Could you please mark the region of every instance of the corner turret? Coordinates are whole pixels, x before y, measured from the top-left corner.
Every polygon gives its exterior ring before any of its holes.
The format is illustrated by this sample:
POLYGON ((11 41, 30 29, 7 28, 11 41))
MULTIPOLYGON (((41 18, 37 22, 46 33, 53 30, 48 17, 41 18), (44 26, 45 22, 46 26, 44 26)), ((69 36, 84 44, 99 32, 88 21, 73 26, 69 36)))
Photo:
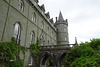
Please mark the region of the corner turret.
POLYGON ((57 20, 57 16, 56 19, 55 26, 57 29, 57 44, 60 45, 64 45, 69 44, 68 31, 68 25, 67 18, 65 21, 61 12, 62 11, 60 11, 58 19, 57 20))
POLYGON ((60 11, 58 19, 58 21, 64 21, 61 11, 60 11))

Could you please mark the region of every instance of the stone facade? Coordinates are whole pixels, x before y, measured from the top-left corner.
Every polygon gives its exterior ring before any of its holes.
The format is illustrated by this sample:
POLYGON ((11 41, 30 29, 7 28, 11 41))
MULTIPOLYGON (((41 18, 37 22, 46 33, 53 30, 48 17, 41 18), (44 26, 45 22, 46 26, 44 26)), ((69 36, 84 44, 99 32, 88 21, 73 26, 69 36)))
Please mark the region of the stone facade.
MULTIPOLYGON (((7 42, 9 42, 13 36, 14 37, 15 37, 18 43, 21 46, 29 48, 31 43, 35 43, 37 38, 37 36, 40 40, 40 44, 41 46, 54 45, 61 44, 59 45, 63 44, 67 44, 69 43, 68 38, 68 28, 67 30, 68 25, 67 21, 63 20, 63 17, 60 11, 59 17, 56 21, 56 23, 54 23, 52 18, 50 18, 49 12, 45 13, 45 8, 44 3, 41 7, 38 3, 38 0, 0 0, 0 41, 7 42)), ((28 64, 30 56, 30 52, 28 51, 26 52, 24 53, 26 54, 21 53, 21 58, 24 59, 24 65, 25 67, 29 65, 28 64)))

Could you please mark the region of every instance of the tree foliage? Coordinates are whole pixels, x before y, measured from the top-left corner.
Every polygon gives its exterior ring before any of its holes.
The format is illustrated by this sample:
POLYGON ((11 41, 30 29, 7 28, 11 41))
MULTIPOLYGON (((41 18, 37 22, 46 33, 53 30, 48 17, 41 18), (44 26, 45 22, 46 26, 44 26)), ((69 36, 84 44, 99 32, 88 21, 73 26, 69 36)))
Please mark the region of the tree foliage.
POLYGON ((100 39, 94 39, 90 40, 90 42, 81 43, 80 46, 77 46, 69 51, 65 58, 64 65, 66 67, 66 66, 73 67, 100 67, 100 39))
POLYGON ((40 49, 40 45, 39 47, 40 42, 38 38, 37 37, 37 41, 35 45, 33 42, 30 46, 30 50, 31 54, 34 59, 34 60, 38 60, 39 59, 40 49))
POLYGON ((15 38, 13 37, 12 37, 11 42, 0 42, 0 64, 4 64, 5 66, 6 67, 22 67, 23 66, 23 62, 24 61, 20 60, 19 54, 19 51, 22 50, 22 49, 23 48, 16 44, 18 43, 15 42, 15 38))

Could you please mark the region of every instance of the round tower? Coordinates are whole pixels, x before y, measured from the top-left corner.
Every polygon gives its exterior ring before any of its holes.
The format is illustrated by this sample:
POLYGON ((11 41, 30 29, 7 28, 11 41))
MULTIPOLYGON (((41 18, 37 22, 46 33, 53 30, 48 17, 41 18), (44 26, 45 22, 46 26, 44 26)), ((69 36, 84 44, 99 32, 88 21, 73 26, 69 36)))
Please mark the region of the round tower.
POLYGON ((58 45, 62 45, 69 44, 68 31, 68 24, 67 20, 68 19, 64 20, 61 12, 59 14, 58 20, 56 17, 56 21, 55 26, 57 29, 57 43, 58 45))

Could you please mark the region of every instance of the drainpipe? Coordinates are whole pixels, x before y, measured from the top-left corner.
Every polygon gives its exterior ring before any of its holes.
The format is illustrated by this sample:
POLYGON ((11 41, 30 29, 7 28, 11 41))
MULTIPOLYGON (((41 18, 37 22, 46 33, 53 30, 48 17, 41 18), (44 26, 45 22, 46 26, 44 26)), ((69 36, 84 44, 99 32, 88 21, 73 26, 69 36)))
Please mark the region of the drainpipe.
POLYGON ((11 0, 9 0, 9 4, 6 17, 4 26, 3 30, 2 37, 1 41, 3 41, 4 36, 6 27, 7 22, 8 18, 8 16, 10 8, 11 0))

